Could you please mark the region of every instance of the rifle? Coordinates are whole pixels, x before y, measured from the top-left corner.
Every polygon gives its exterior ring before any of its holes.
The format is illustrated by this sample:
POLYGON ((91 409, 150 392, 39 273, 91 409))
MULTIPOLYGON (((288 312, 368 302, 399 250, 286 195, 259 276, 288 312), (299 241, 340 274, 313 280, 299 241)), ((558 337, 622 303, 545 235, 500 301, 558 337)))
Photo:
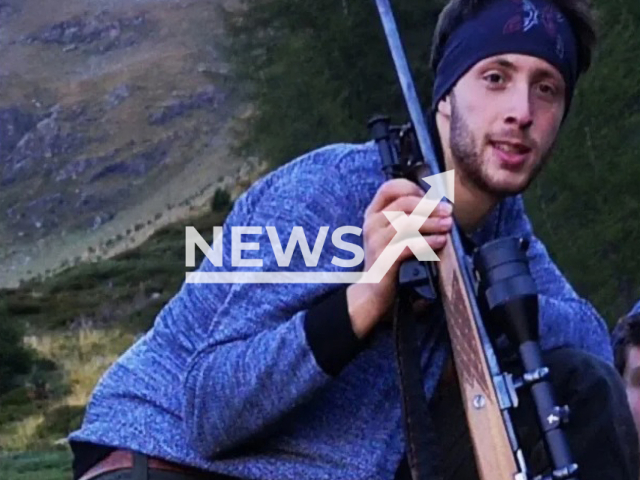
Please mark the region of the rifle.
MULTIPOLYGON (((578 467, 573 459, 561 425, 568 421, 569 407, 556 405, 553 388, 547 380, 549 370, 542 361, 538 332, 538 303, 535 282, 530 272, 526 253, 528 242, 518 238, 501 238, 488 243, 473 252, 472 265, 467 257, 456 221, 437 262, 405 261, 400 267, 394 319, 394 335, 403 401, 403 415, 408 448, 407 457, 413 480, 433 480, 441 477, 426 451, 435 441, 422 384, 414 321, 408 304, 416 298, 442 301, 464 408, 481 480, 530 480, 530 476, 523 452, 519 445, 511 414, 519 402, 519 393, 524 390, 532 396, 547 453, 553 469, 550 475, 538 475, 534 480, 578 480, 578 467), (524 374, 518 378, 502 370, 492 342, 501 331, 517 349, 524 374)), ((439 167, 419 103, 388 0, 375 0, 412 122, 403 126, 391 127, 387 117, 376 116, 368 124, 381 156, 387 177, 403 177, 411 179, 427 191, 436 185, 425 183, 426 177, 440 174, 439 167)))

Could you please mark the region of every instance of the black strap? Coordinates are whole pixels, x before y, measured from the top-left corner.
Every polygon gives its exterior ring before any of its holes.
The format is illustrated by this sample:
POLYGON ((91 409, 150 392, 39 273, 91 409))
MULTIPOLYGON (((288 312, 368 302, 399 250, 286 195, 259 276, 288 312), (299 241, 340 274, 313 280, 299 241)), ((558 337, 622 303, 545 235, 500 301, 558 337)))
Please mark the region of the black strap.
POLYGON ((400 380, 404 426, 407 443, 407 458, 412 480, 442 480, 438 442, 427 399, 424 391, 420 363, 420 350, 416 325, 416 321, 411 302, 399 295, 395 303, 393 323, 395 351, 400 380))
POLYGON ((133 452, 133 467, 131 471, 131 480, 148 480, 148 459, 146 455, 138 452, 133 452))

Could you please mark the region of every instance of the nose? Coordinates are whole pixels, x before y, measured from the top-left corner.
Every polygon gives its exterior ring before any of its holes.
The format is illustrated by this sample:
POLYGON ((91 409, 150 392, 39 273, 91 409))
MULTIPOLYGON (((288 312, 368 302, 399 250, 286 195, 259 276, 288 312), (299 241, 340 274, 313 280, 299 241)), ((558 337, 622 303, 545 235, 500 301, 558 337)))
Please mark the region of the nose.
POLYGON ((512 89, 512 94, 509 99, 509 107, 505 119, 505 123, 513 127, 523 130, 529 129, 533 122, 533 108, 531 94, 530 90, 527 85, 522 85, 521 87, 512 89))

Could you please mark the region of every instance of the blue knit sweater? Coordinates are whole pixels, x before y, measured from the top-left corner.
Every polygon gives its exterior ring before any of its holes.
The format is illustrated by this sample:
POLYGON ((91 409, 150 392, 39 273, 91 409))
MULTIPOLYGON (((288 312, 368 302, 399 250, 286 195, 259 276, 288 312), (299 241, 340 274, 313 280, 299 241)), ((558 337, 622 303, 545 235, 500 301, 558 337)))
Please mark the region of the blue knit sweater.
MULTIPOLYGON (((399 391, 390 329, 381 327, 354 350, 341 327, 316 305, 337 287, 329 284, 185 284, 159 314, 152 329, 139 339, 101 378, 89 402, 83 425, 68 438, 136 450, 177 462, 248 479, 392 479, 405 451, 399 391), (334 349, 338 364, 329 358, 334 349)), ((335 144, 310 152, 262 178, 237 201, 224 226, 224 267, 214 267, 206 258, 200 268, 203 272, 231 269, 231 226, 276 226, 284 249, 294 226, 302 226, 312 249, 320 226, 329 226, 328 239, 335 229, 345 225, 362 226, 365 209, 385 179, 375 144, 335 144)), ((530 263, 540 294, 540 331, 543 349, 572 345, 612 362, 612 355, 605 323, 589 303, 579 297, 551 261, 543 245, 534 237, 520 197, 512 197, 502 202, 471 237, 478 245, 500 236, 518 235, 531 238, 530 263)), ((425 393, 431 397, 449 352, 446 328, 432 328, 421 337, 425 393)), ((264 227, 262 235, 243 236, 243 242, 258 242, 260 249, 242 251, 242 258, 261 258, 264 266, 243 269, 280 270, 264 227)), ((318 265, 344 271, 330 262, 334 255, 348 260, 349 254, 326 241, 318 265)), ((306 269, 298 247, 288 268, 294 272, 306 269)), ((348 242, 362 244, 361 236, 344 236, 348 242)))

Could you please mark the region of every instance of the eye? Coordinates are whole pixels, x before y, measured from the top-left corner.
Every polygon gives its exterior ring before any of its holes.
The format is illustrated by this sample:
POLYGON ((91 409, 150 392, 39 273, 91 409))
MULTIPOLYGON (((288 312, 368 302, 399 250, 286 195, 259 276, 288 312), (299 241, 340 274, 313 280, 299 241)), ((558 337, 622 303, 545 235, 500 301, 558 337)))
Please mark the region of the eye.
POLYGON ((538 89, 540 92, 542 94, 549 97, 553 97, 557 96, 558 89, 552 84, 546 83, 542 83, 538 85, 538 89))
POLYGON ((491 85, 497 85, 504 82, 505 78, 504 77, 501 73, 497 72, 493 71, 495 72, 490 72, 484 75, 483 79, 489 83, 491 85))

